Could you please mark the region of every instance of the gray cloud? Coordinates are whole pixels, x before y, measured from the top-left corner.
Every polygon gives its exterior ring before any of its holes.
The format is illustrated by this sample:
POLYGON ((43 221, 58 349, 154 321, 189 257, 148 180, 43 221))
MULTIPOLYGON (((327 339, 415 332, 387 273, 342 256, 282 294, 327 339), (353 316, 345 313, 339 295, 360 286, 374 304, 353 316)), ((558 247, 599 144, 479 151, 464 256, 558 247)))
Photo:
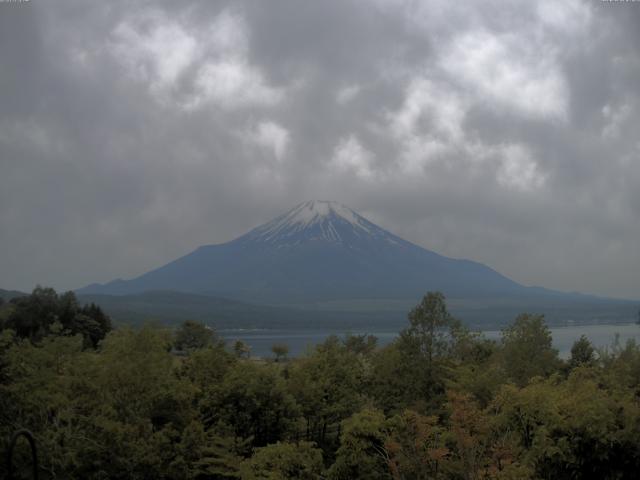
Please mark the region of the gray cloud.
POLYGON ((115 278, 135 276, 204 244, 227 241, 308 198, 337 199, 411 241, 444 254, 478 260, 523 283, 616 296, 640 298, 640 144, 637 133, 640 122, 640 4, 573 1, 455 3, 442 1, 208 2, 46 2, 35 0, 23 4, 0 3, 0 281, 1 287, 28 289, 38 282, 64 289, 115 278))

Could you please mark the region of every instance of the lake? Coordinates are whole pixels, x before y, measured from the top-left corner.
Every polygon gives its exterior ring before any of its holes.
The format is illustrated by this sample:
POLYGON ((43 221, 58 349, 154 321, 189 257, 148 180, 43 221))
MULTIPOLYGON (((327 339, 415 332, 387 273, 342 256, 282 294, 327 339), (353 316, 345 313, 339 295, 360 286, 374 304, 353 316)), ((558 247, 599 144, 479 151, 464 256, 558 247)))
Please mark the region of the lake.
MULTIPOLYGON (((265 330, 219 330, 220 335, 229 343, 239 339, 251 346, 251 355, 255 357, 272 357, 271 346, 276 343, 283 343, 289 346, 289 356, 293 357, 303 355, 310 348, 317 344, 321 343, 329 336, 333 334, 343 336, 348 333, 359 335, 364 334, 375 335, 378 339, 378 345, 383 346, 391 342, 398 335, 398 331, 349 331, 341 332, 335 331, 302 329, 298 330, 287 329, 279 330, 263 329, 265 330)), ((559 352, 561 357, 567 358, 574 341, 582 335, 586 335, 596 348, 611 347, 617 333, 623 346, 629 338, 640 342, 640 325, 634 324, 621 324, 611 325, 601 324, 599 325, 578 325, 550 328, 552 333, 554 346, 559 352)), ((488 339, 498 339, 502 336, 500 330, 488 330, 482 332, 488 339)))

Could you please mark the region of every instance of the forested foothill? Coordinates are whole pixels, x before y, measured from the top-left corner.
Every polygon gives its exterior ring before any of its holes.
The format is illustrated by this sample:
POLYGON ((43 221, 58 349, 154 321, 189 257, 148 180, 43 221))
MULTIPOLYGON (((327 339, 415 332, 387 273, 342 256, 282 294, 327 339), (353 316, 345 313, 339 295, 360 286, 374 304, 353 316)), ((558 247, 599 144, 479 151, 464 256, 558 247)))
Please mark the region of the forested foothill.
MULTIPOLYGON (((26 427, 37 440, 40 478, 79 479, 401 479, 635 479, 640 468, 640 347, 633 342, 596 351, 585 336, 576 340, 568 360, 561 359, 552 346, 551 335, 541 315, 521 314, 503 330, 500 341, 489 341, 450 316, 443 295, 429 292, 408 315, 408 325, 389 346, 378 347, 374 336, 331 337, 301 358, 290 358, 286 344, 274 344, 272 359, 253 359, 245 344, 225 345, 212 329, 196 322, 185 322, 175 331, 158 326, 113 329, 109 318, 97 305, 79 305, 72 292, 58 295, 53 289, 38 288, 30 295, 0 304, 0 432, 3 454, 12 433, 26 427)), ((18 443, 13 459, 21 479, 30 477, 30 454, 25 443, 18 443)), ((7 475, 5 462, 0 463, 0 479, 7 475)))

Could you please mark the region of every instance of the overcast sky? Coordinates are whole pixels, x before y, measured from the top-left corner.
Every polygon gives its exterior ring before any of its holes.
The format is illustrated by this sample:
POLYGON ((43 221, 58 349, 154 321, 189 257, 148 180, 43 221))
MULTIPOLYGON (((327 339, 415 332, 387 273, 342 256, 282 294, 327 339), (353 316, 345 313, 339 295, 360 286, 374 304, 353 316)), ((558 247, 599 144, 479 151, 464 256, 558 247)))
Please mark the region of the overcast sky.
POLYGON ((22 3, 0 3, 0 288, 29 290, 37 283, 68 289, 144 273, 202 245, 228 241, 307 199, 335 199, 408 240, 444 255, 480 261, 523 284, 621 297, 640 298, 640 3, 565 0, 456 2, 448 0, 163 2, 33 0, 22 3))

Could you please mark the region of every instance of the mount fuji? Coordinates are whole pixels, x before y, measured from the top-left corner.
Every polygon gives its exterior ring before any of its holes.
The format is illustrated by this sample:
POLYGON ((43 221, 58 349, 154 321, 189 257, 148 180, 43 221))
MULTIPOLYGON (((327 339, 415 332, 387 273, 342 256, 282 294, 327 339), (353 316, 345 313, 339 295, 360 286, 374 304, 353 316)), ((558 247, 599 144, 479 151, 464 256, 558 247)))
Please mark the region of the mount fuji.
POLYGON ((297 206, 288 212, 227 243, 203 246, 180 258, 131 280, 117 280, 104 284, 93 284, 77 291, 81 294, 127 295, 162 290, 218 296, 236 300, 268 304, 282 304, 373 299, 417 299, 427 291, 437 290, 452 298, 469 298, 565 295, 536 287, 526 287, 511 280, 485 265, 473 261, 448 258, 413 244, 379 227, 346 206, 331 201, 308 201, 297 206))

